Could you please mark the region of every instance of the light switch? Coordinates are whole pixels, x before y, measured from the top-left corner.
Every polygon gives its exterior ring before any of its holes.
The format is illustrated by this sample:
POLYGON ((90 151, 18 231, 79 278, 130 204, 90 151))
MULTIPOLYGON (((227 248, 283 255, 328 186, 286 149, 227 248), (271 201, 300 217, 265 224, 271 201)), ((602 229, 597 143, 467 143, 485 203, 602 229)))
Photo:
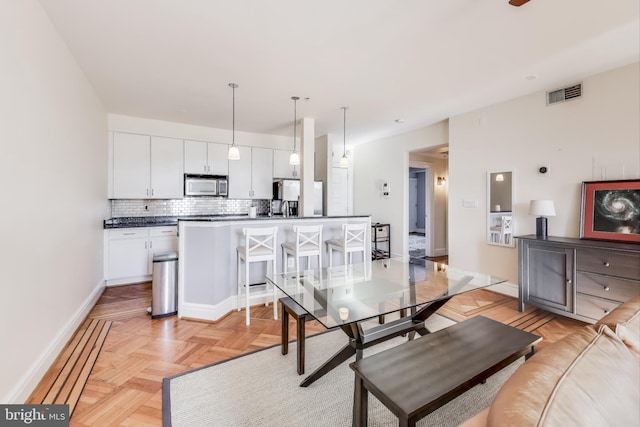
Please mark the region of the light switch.
POLYGON ((469 199, 463 199, 463 207, 468 208, 477 208, 478 206, 478 202, 477 200, 469 199))

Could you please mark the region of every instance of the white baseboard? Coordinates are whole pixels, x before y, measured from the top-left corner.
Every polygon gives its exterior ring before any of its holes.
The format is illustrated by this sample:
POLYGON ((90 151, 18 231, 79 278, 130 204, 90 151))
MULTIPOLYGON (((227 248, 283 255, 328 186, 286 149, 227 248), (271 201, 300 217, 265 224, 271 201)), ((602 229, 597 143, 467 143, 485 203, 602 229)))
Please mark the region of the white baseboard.
POLYGON ((47 347, 38 359, 12 389, 7 396, 3 397, 0 401, 15 404, 23 404, 28 398, 74 334, 93 308, 101 295, 105 287, 105 282, 101 281, 69 320, 63 329, 52 339, 47 347))
POLYGON ((108 287, 124 285, 147 282, 152 280, 152 276, 138 276, 136 277, 132 277, 116 279, 110 279, 106 281, 106 286, 108 287))
POLYGON ((434 248, 434 255, 431 256, 447 256, 448 254, 447 248, 434 248))
POLYGON ((508 282, 498 284, 486 288, 495 292, 510 296, 518 299, 519 292, 518 285, 508 282))
MULTIPOLYGON (((190 303, 185 302, 178 310, 178 318, 184 318, 197 319, 211 321, 216 321, 227 315, 232 311, 237 310, 237 297, 234 295, 215 305, 206 304, 190 303)), ((251 305, 271 303, 274 300, 271 292, 263 294, 264 296, 257 295, 251 297, 251 305)), ((277 299, 285 294, 279 293, 277 299)))

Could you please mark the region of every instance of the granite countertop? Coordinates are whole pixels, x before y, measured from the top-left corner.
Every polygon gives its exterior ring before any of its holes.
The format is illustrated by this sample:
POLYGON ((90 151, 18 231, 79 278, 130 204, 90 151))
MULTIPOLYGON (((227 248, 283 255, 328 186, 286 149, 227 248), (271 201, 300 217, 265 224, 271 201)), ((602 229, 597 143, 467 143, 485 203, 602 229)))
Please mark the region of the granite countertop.
POLYGON ((140 217, 121 217, 104 220, 104 229, 164 226, 174 226, 178 224, 178 221, 203 221, 207 222, 222 221, 265 220, 300 219, 316 220, 326 218, 340 218, 367 217, 371 215, 322 216, 316 217, 298 217, 294 216, 284 217, 281 215, 267 216, 269 215, 259 215, 255 218, 250 218, 247 213, 243 215, 207 215, 185 216, 162 216, 140 217))

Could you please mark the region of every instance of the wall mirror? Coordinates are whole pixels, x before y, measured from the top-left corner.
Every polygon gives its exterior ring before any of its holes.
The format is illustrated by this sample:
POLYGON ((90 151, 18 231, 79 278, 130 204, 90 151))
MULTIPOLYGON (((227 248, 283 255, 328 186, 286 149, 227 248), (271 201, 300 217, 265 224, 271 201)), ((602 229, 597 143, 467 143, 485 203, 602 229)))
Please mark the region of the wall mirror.
POLYGON ((513 233, 514 227, 513 204, 514 200, 513 170, 504 170, 506 171, 488 172, 487 177, 487 206, 488 210, 487 215, 487 243, 494 245, 514 247, 513 233))

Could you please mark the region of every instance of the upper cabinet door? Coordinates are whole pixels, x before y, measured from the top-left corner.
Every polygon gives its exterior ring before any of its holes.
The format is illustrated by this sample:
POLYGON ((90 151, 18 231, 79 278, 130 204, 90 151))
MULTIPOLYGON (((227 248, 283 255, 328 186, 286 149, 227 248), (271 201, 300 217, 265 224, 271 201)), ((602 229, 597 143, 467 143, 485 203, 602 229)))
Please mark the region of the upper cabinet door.
POLYGON ((252 161, 251 157, 252 151, 251 147, 239 146, 238 147, 240 154, 240 160, 229 160, 229 166, 228 199, 251 199, 251 186, 252 182, 251 178, 252 174, 252 161))
POLYGON ((160 137, 151 137, 151 198, 170 199, 178 199, 183 197, 183 141, 179 139, 160 137))
POLYGON ((150 197, 150 137, 145 135, 122 133, 115 132, 113 136, 113 197, 118 198, 141 199, 150 197))
POLYGON ((273 181, 273 171, 272 167, 273 163, 273 149, 252 147, 252 152, 251 173, 252 197, 255 199, 272 199, 273 191, 272 183, 273 181))
POLYGON ((184 140, 184 172, 192 174, 204 174, 208 173, 207 150, 207 143, 202 141, 198 141, 184 140))
POLYGON ((228 175, 229 173, 228 148, 229 146, 226 144, 214 143, 208 143, 208 164, 209 172, 213 175, 228 175))
POLYGON ((299 170, 300 166, 293 166, 289 164, 289 159, 292 152, 287 150, 273 149, 273 178, 296 179, 300 179, 299 170))

